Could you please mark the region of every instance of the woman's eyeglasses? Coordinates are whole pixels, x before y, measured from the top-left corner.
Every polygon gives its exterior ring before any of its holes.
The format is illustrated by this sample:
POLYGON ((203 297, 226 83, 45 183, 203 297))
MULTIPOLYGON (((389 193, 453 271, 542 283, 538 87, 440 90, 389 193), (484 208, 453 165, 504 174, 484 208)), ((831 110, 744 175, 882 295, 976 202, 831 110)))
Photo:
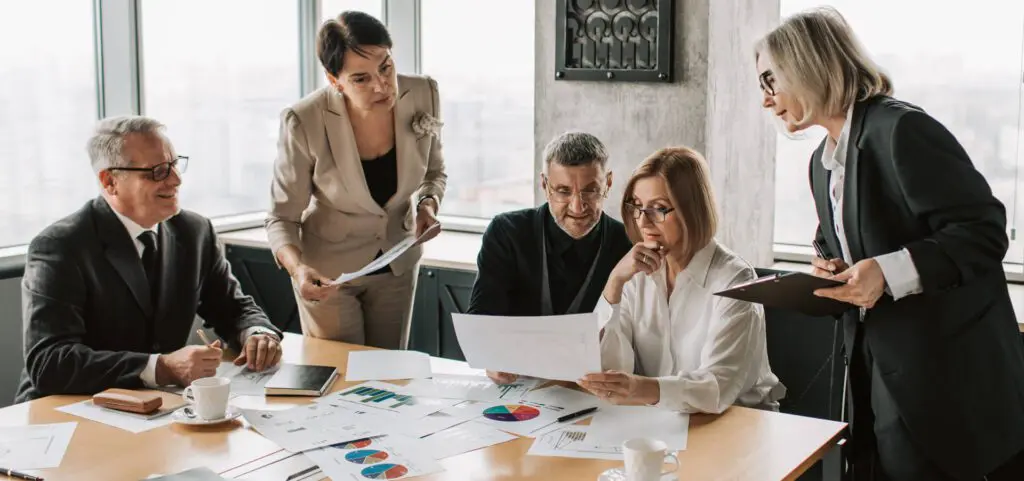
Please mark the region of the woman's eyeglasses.
POLYGON ((148 177, 155 182, 160 182, 168 178, 172 170, 176 170, 179 174, 184 173, 187 169, 189 157, 179 155, 173 160, 155 165, 155 166, 146 168, 134 167, 113 167, 106 169, 109 171, 123 171, 148 172, 148 177))
POLYGON ((667 215, 675 210, 674 208, 658 207, 644 208, 638 205, 632 204, 626 204, 627 209, 631 212, 634 219, 639 220, 642 215, 646 215, 648 220, 654 223, 662 223, 666 220, 667 215))
POLYGON ((758 78, 761 91, 771 96, 775 96, 777 94, 776 87, 776 78, 771 70, 767 70, 760 74, 758 78))

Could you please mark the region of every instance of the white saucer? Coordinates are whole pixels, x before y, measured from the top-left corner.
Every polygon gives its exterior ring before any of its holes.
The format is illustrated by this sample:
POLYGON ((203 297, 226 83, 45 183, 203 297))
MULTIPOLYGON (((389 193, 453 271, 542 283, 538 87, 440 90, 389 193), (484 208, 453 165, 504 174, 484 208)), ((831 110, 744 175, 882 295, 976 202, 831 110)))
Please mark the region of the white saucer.
MULTIPOLYGON (((628 481, 624 468, 613 468, 605 471, 598 477, 598 481, 628 481)), ((667 474, 661 477, 661 481, 676 481, 679 479, 673 474, 667 474)))
POLYGON ((190 406, 186 406, 174 412, 171 416, 174 422, 182 424, 193 425, 210 425, 217 424, 233 420, 241 415, 241 410, 233 406, 228 406, 225 417, 218 419, 205 420, 199 417, 195 413, 194 409, 190 406))

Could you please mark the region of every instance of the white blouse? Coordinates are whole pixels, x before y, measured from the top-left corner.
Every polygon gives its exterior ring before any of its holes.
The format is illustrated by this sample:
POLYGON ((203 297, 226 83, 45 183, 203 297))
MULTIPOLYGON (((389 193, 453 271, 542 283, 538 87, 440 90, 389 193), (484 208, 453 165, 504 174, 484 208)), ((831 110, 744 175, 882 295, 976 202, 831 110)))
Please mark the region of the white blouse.
POLYGON ((687 267, 678 274, 672 295, 667 299, 666 270, 664 264, 652 275, 639 273, 624 285, 620 303, 612 306, 602 297, 595 310, 605 328, 601 344, 602 367, 657 378, 660 389, 659 407, 684 412, 721 413, 734 403, 747 406, 776 409, 786 389, 771 371, 767 357, 764 313, 761 305, 712 295, 735 284, 756 278, 755 271, 742 258, 713 241, 696 253, 687 267))

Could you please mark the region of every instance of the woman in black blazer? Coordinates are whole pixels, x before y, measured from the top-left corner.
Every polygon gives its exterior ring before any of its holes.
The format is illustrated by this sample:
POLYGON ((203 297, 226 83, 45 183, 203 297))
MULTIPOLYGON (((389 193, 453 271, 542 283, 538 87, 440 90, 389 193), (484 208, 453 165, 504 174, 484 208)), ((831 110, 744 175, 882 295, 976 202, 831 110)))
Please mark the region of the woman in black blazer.
POLYGON ((829 132, 810 160, 809 175, 819 220, 815 238, 826 258, 814 259, 815 274, 847 281, 845 286, 815 292, 859 306, 844 314, 845 352, 849 366, 852 440, 847 455, 853 479, 898 480, 1024 480, 1024 354, 1001 263, 1008 247, 1005 210, 954 135, 919 107, 894 99, 892 82, 866 54, 841 14, 827 7, 793 15, 757 43, 756 60, 764 107, 793 133, 817 124, 829 132))

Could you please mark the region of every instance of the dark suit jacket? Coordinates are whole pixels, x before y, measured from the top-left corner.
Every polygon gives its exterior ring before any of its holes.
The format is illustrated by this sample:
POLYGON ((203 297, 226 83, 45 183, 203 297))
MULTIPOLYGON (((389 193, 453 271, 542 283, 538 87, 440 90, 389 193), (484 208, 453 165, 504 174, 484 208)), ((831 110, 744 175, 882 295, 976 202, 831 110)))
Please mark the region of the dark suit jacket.
MULTIPOLYGON (((859 329, 877 369, 916 445, 934 462, 953 477, 977 480, 1024 448, 1024 356, 1001 262, 1008 248, 1005 211, 954 136, 920 108, 886 97, 878 97, 856 104, 852 117, 844 185, 843 221, 853 262, 907 248, 920 276, 924 292, 895 301, 886 294, 860 323, 858 311, 849 312, 843 317, 848 362, 859 329)), ((841 249, 833 225, 833 214, 828 192, 830 174, 821 163, 824 141, 811 158, 810 175, 819 221, 818 238, 826 243, 832 257, 840 257, 841 249)))
POLYGON ((30 243, 23 281, 23 321, 25 325, 25 363, 16 403, 54 394, 92 394, 111 387, 132 388, 144 387, 139 377, 152 353, 168 353, 185 346, 197 313, 222 337, 235 345, 242 330, 259 325, 280 334, 250 297, 243 295, 219 247, 210 221, 186 210, 159 225, 158 249, 161 254, 160 302, 153 306, 144 270, 133 240, 104 198, 96 198, 74 214, 46 228, 30 243))
MULTIPOLYGON (((541 248, 543 225, 548 214, 548 204, 536 208, 520 210, 501 214, 493 218, 484 234, 477 262, 478 270, 473 289, 468 313, 473 314, 515 316, 541 316, 542 253, 541 248)), ((632 247, 622 223, 602 213, 601 228, 605 230, 601 251, 592 281, 581 302, 579 312, 593 312, 612 269, 632 247)), ((554 271, 550 274, 551 285, 559 282, 554 271)))

